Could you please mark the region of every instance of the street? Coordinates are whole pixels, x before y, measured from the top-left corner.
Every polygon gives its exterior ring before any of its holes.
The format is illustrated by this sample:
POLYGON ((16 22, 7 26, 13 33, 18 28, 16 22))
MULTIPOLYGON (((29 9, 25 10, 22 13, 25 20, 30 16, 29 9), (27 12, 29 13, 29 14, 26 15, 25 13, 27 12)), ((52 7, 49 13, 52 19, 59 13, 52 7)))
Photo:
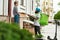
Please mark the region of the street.
MULTIPOLYGON (((44 40, 47 40, 48 35, 49 36, 53 39, 55 35, 55 29, 56 25, 51 23, 47 24, 49 25, 43 26, 42 26, 41 30, 42 34, 44 37, 43 36, 44 40)), ((57 33, 57 39, 59 40, 60 38, 60 26, 58 26, 57 30, 58 28, 57 33)))

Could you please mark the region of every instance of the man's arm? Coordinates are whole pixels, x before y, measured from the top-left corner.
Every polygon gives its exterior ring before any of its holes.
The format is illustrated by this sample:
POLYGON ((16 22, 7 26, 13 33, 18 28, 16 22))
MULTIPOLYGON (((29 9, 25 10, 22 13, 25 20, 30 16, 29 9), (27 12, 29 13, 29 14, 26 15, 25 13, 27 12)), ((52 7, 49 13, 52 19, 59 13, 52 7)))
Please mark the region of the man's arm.
POLYGON ((36 16, 29 14, 26 15, 33 17, 35 20, 36 18, 36 16))

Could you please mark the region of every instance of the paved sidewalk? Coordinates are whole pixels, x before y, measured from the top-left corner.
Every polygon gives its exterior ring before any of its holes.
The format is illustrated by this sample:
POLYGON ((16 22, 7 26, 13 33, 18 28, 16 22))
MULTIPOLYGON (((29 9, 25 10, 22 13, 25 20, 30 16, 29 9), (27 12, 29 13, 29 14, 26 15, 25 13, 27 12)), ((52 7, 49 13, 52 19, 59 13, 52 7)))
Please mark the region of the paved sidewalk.
MULTIPOLYGON (((49 37, 54 38, 55 34, 55 29, 56 25, 51 23, 47 25, 42 27, 41 31, 44 36, 43 38, 47 40, 47 36, 51 36, 49 37)), ((60 26, 58 26, 58 40, 60 39, 60 26)))

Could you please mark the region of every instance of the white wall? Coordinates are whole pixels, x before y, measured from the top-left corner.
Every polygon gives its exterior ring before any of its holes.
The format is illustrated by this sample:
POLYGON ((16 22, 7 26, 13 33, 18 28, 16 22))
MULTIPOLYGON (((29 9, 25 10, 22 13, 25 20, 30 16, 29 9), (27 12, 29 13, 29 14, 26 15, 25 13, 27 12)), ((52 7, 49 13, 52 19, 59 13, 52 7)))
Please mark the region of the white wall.
POLYGON ((8 0, 4 0, 4 15, 8 16, 8 0))
POLYGON ((0 0, 0 15, 2 15, 3 11, 3 0, 0 0))
POLYGON ((26 13, 26 0, 24 0, 24 6, 21 5, 21 0, 19 0, 20 2, 19 6, 20 4, 20 12, 22 12, 26 13))
POLYGON ((27 0, 27 12, 29 15, 31 10, 30 9, 31 6, 30 5, 30 0, 29 1, 27 0))
POLYGON ((53 0, 53 6, 55 13, 60 10, 60 6, 58 6, 58 4, 60 1, 60 0, 53 0))
POLYGON ((33 4, 33 10, 32 10, 32 0, 30 0, 28 1, 28 0, 25 0, 25 2, 24 2, 24 6, 22 6, 20 5, 20 8, 26 9, 25 10, 20 9, 20 12, 24 12, 29 14, 34 14, 35 8, 37 8, 35 7, 35 0, 33 0, 33 2, 34 4, 33 4), (25 6, 25 7, 24 7, 25 6))
POLYGON ((28 0, 30 1, 27 0, 27 12, 29 14, 36 14, 34 13, 35 11, 36 6, 35 3, 36 5, 36 0, 33 0, 33 11, 32 8, 32 0, 28 0))
POLYGON ((42 6, 43 0, 40 0, 40 6, 42 10, 42 6))
POLYGON ((35 12, 36 6, 36 0, 33 0, 33 12, 35 12))

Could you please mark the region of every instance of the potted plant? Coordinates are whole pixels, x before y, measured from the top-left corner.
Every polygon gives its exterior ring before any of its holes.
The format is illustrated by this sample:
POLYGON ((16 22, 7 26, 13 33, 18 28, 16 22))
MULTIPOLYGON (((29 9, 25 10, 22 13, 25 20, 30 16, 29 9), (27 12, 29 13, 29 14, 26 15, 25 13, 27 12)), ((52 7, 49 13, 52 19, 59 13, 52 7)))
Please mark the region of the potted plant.
POLYGON ((34 40, 44 40, 42 39, 43 35, 41 34, 37 35, 36 34, 36 39, 34 40))
POLYGON ((54 20, 57 20, 58 25, 60 25, 60 11, 58 11, 54 16, 54 20))

